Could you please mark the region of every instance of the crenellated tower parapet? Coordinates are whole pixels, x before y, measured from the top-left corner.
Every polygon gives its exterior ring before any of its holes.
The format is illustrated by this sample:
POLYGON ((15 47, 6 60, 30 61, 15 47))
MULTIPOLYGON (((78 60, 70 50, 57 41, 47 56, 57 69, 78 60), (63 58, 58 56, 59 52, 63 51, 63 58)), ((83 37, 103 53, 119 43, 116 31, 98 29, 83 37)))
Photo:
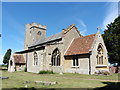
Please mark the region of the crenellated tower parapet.
POLYGON ((27 50, 29 46, 37 41, 46 37, 46 29, 47 29, 46 25, 44 25, 33 22, 34 23, 28 24, 26 24, 26 29, 25 36, 24 45, 24 49, 27 50))

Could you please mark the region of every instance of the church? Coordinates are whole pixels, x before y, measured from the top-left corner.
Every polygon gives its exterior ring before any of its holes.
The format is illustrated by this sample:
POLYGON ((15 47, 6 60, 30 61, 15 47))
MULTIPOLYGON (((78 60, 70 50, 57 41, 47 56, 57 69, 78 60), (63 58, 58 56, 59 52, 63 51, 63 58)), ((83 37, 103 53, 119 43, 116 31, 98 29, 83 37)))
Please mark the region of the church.
POLYGON ((70 73, 89 74, 96 74, 94 73, 100 70, 107 70, 108 72, 108 59, 107 50, 102 37, 99 31, 97 33, 85 36, 82 36, 79 31, 77 27, 73 24, 68 27, 68 28, 61 30, 61 32, 48 37, 46 37, 46 26, 41 24, 33 23, 29 24, 26 24, 26 29, 24 43, 24 50, 22 51, 16 52, 12 55, 10 60, 9 67, 8 71, 13 71, 24 70, 22 69, 26 68, 27 72, 39 73, 41 71, 48 71, 46 70, 52 71, 58 73, 70 73))

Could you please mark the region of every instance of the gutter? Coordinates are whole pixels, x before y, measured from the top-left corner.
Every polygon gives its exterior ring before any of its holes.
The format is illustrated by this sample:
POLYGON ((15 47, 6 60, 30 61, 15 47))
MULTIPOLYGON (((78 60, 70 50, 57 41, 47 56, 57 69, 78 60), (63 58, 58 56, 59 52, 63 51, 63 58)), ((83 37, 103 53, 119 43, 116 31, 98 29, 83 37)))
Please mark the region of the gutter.
POLYGON ((41 49, 45 47, 46 46, 42 46, 40 47, 34 48, 30 48, 30 49, 17 52, 14 53, 17 54, 22 54, 34 51, 35 49, 36 51, 41 49))
POLYGON ((84 53, 82 54, 78 54, 68 55, 64 55, 64 57, 75 56, 86 55, 91 55, 91 53, 84 53))

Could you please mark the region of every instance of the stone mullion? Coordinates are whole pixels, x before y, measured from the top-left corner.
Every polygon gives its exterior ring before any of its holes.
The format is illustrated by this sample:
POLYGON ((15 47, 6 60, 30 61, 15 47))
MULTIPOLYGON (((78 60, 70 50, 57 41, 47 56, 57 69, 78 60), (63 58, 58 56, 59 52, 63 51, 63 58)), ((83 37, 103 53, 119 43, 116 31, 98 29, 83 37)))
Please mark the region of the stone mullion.
POLYGON ((57 66, 57 54, 55 57, 55 66, 57 66))

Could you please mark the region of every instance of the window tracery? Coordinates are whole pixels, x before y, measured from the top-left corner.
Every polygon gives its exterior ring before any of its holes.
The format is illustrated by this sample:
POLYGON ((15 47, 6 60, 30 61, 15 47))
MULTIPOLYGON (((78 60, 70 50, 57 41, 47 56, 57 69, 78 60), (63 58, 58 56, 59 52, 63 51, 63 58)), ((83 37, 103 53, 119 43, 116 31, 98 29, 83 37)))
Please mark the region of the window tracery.
POLYGON ((57 48, 53 51, 52 56, 52 58, 51 63, 52 61, 52 66, 60 66, 60 53, 58 49, 57 48))
POLYGON ((103 64, 103 49, 101 45, 101 43, 98 47, 97 52, 98 53, 97 56, 97 64, 103 64))

